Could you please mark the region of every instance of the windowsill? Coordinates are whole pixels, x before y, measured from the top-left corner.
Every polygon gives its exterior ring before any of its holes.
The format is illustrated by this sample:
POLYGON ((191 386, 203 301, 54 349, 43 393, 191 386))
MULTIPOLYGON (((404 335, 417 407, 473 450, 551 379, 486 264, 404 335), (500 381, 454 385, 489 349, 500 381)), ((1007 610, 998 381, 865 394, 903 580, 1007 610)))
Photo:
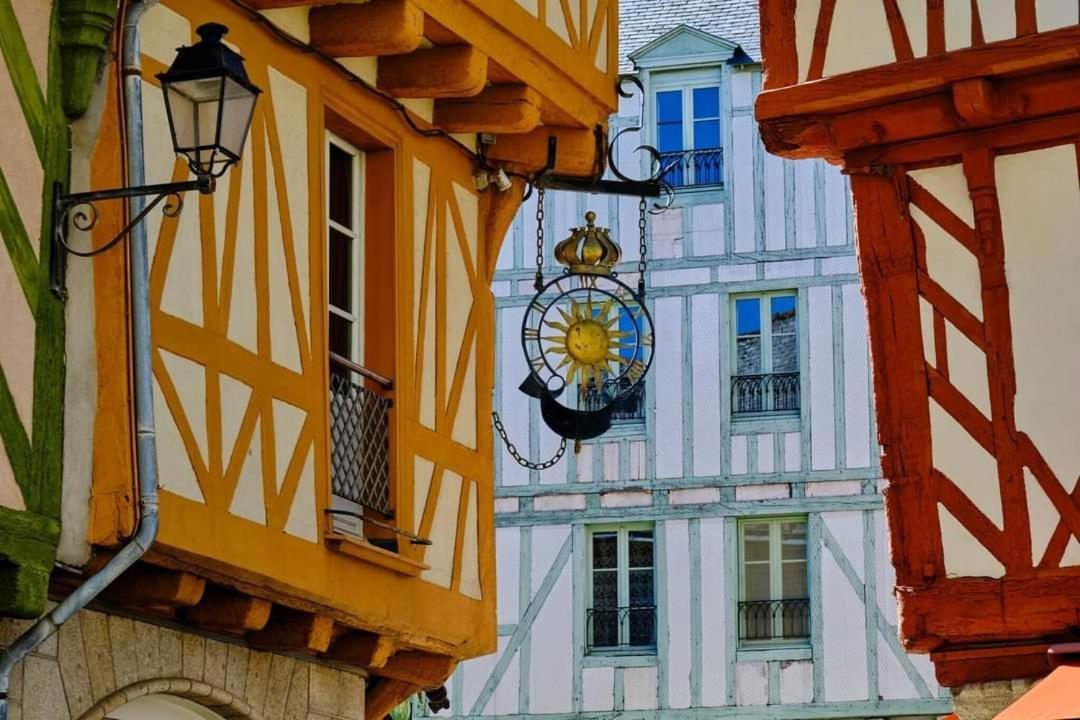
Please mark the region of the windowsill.
POLYGON ((736 427, 741 425, 761 427, 768 426, 770 430, 778 432, 798 432, 801 427, 801 416, 799 411, 787 411, 781 412, 741 413, 730 416, 732 425, 736 427))
POLYGON ((429 568, 426 564, 416 561, 399 554, 375 546, 367 542, 363 538, 351 536, 339 533, 330 532, 325 535, 325 541, 330 549, 348 556, 378 565, 405 575, 416 577, 429 568))
POLYGON ((587 653, 583 658, 583 667, 644 667, 655 666, 659 663, 655 648, 634 648, 622 650, 594 650, 587 653))
POLYGON ((793 660, 812 660, 812 648, 808 645, 800 644, 798 645, 767 645, 742 647, 737 650, 736 657, 736 662, 788 661, 793 660))

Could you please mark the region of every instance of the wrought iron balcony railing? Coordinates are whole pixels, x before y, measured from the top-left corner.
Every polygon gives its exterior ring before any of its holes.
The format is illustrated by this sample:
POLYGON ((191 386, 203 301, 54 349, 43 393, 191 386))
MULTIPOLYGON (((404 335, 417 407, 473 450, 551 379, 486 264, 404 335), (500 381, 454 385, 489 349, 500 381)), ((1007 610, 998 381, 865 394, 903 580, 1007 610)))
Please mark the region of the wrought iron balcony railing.
POLYGON ((731 407, 733 415, 761 413, 797 413, 800 408, 800 374, 796 373, 737 375, 731 377, 731 407))
POLYGON ((701 149, 661 152, 660 157, 661 179, 674 187, 721 185, 724 179, 723 170, 723 148, 701 149))
MULTIPOLYGON (((630 387, 630 380, 626 378, 616 379, 612 378, 603 382, 599 389, 591 383, 583 389, 579 397, 579 408, 583 410, 596 410, 606 406, 619 391, 630 387)), ((612 414, 612 420, 616 422, 624 421, 626 422, 643 421, 645 416, 644 383, 639 383, 634 389, 615 399, 612 414)))
POLYGON ((586 611, 586 634, 589 651, 598 650, 613 650, 633 648, 647 650, 656 648, 656 607, 652 605, 603 608, 591 608, 586 611))
POLYGON ((757 601, 746 601, 738 603, 739 640, 746 641, 802 640, 810 637, 810 600, 805 598, 757 601))
POLYGON ((392 517, 389 480, 389 415, 393 400, 369 388, 374 386, 384 393, 392 389, 392 381, 340 356, 330 352, 330 382, 332 458, 332 488, 334 494, 356 503, 366 510, 376 511, 387 517, 392 517))

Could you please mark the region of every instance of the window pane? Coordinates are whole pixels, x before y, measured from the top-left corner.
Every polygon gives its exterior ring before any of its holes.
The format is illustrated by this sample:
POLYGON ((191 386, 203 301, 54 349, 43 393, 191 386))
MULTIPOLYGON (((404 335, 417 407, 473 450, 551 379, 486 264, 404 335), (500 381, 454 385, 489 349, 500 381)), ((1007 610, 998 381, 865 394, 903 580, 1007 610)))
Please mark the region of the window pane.
POLYGON ((611 568, 613 569, 617 567, 617 535, 613 532, 605 532, 593 534, 593 568, 611 568))
POLYGON ((638 343, 638 334, 641 330, 640 319, 635 319, 631 311, 624 308, 620 308, 619 313, 619 331, 627 334, 621 340, 627 347, 619 347, 619 355, 628 361, 635 359, 641 359, 642 355, 642 348, 637 347, 635 354, 635 347, 638 343))
POLYGON ((592 604, 594 608, 611 608, 618 607, 617 573, 613 571, 594 571, 593 576, 593 602, 592 604))
POLYGON ((643 530, 629 532, 629 567, 634 568, 653 567, 653 534, 651 530, 643 530))
POLYGON ((352 284, 353 276, 352 239, 337 230, 329 229, 329 303, 343 311, 351 313, 353 309, 353 299, 352 284))
POLYGON ((755 374, 761 372, 761 342, 760 337, 753 337, 739 338, 737 341, 737 363, 736 374, 740 375, 751 374, 755 374))
POLYGON ((666 123, 659 123, 657 127, 658 138, 657 149, 661 152, 669 152, 678 151, 683 149, 682 133, 682 126, 681 122, 670 122, 666 123))
POLYGON ((782 563, 782 593, 783 599, 794 598, 807 598, 806 561, 787 561, 782 563))
POLYGON ((785 560, 806 560, 806 529, 808 525, 803 521, 781 523, 781 557, 785 560))
POLYGON ((694 149, 707 149, 720 147, 720 124, 719 120, 703 120, 694 122, 694 149))
POLYGON ((659 123, 670 122, 681 122, 682 118, 682 92, 679 90, 659 92, 656 94, 657 104, 657 119, 659 123))
POLYGON ((736 300, 736 334, 740 336, 761 334, 760 298, 745 298, 736 300))
POLYGON ((769 526, 765 523, 748 523, 743 526, 743 558, 747 561, 769 561, 769 526))
POLYGON ((329 342, 328 344, 330 352, 335 353, 343 357, 350 358, 351 354, 352 338, 352 324, 343 318, 331 313, 329 316, 329 342))
POLYGON ((655 609, 651 608, 629 610, 629 644, 633 646, 655 646, 656 642, 655 631, 655 609))
POLYGON ((744 596, 746 601, 752 601, 771 600, 770 568, 768 563, 752 563, 744 566, 745 578, 744 596))
POLYGON ((796 319, 796 298, 792 296, 771 297, 771 315, 772 331, 774 334, 781 333, 795 333, 797 324, 796 319))
POLYGON ((352 204, 353 156, 335 145, 331 144, 329 154, 329 216, 334 222, 354 230, 352 204))
POLYGON ((619 613, 617 609, 605 610, 594 610, 590 612, 589 620, 592 646, 601 648, 618 646, 619 613))
POLYGON ((715 118, 719 116, 719 87, 715 87, 697 88, 693 90, 693 113, 695 119, 704 118, 715 118))
POLYGON ((796 335, 777 335, 772 338, 773 373, 786 373, 798 371, 798 355, 796 335))
POLYGON ((654 602, 654 577, 652 568, 647 570, 634 570, 629 572, 629 607, 653 606, 654 602))

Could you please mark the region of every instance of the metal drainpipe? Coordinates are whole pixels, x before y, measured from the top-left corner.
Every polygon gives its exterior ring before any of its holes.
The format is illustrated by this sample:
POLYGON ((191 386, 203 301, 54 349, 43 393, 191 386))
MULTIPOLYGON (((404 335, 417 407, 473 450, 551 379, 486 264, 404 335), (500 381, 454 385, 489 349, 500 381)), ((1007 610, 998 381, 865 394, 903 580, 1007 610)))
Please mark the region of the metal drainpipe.
MULTIPOLYGON (((10 674, 16 664, 52 636, 64 623, 85 606, 129 568, 151 547, 157 535, 159 525, 157 484, 158 480, 154 422, 149 289, 149 267, 146 225, 140 222, 130 233, 130 277, 132 304, 132 337, 136 438, 136 466, 140 516, 138 528, 131 540, 107 564, 33 625, 0 654, 0 720, 8 720, 8 694, 10 674)), ((125 13, 122 40, 122 68, 124 87, 128 183, 130 187, 145 183, 142 129, 141 76, 138 24, 144 12, 159 0, 132 0, 125 13)), ((142 208, 145 199, 137 197, 129 199, 129 212, 133 218, 142 208)))

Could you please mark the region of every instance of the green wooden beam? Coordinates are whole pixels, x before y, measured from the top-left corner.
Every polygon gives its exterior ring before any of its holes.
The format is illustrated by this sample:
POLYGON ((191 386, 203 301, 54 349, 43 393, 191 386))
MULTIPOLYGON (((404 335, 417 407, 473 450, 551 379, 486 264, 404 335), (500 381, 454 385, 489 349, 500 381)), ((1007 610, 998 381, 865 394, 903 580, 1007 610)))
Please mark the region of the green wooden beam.
POLYGON ((17 17, 14 12, 11 0, 0 0, 0 51, 6 64, 8 73, 33 140, 39 158, 44 160, 45 156, 47 113, 46 102, 36 75, 17 17))
POLYGON ((35 254, 27 231, 2 169, 0 167, 0 234, 28 305, 32 314, 37 315, 38 290, 40 283, 41 267, 35 254))

